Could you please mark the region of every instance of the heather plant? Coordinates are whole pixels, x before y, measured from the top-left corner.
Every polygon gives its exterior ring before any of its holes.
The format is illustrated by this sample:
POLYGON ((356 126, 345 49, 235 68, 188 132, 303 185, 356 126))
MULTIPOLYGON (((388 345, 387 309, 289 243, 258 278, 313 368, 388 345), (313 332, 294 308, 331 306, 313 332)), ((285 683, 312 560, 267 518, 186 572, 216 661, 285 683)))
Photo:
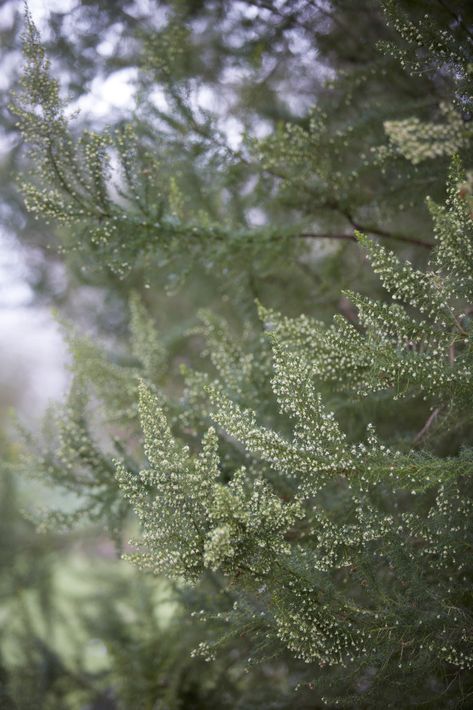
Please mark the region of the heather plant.
MULTIPOLYGON (((473 243, 470 110, 472 43, 468 9, 451 10, 443 4, 426 19, 425 5, 374 3, 379 56, 360 46, 358 64, 342 46, 326 83, 317 86, 315 106, 281 117, 268 80, 266 99, 277 117, 262 137, 249 119, 239 149, 232 148, 218 116, 193 102, 192 64, 196 27, 188 17, 181 28, 179 2, 162 30, 146 32, 139 108, 132 122, 100 131, 80 131, 70 116, 30 15, 26 13, 25 70, 16 108, 36 172, 23 188, 28 207, 58 227, 62 252, 71 272, 109 295, 102 308, 126 301, 128 316, 121 315, 113 338, 82 333, 81 322, 62 324, 71 350, 72 383, 67 403, 47 414, 44 433, 28 438, 20 468, 67 495, 63 503, 39 515, 43 527, 106 531, 149 591, 145 608, 154 615, 153 588, 165 584, 176 608, 169 634, 158 624, 148 631, 111 611, 102 634, 113 651, 106 682, 118 706, 209 707, 355 707, 468 707, 472 692, 472 464, 471 437, 473 243), (145 104, 152 87, 160 86, 168 98, 167 110, 145 104), (169 639, 170 651, 151 660, 160 638, 169 639), (131 658, 136 665, 128 684, 118 679, 131 658), (180 668, 198 679, 189 696, 180 668), (169 667, 181 656, 187 661, 174 672, 169 667)), ((297 27, 301 38, 312 32, 328 57, 340 32, 356 38, 356 4, 332 2, 326 9, 292 1, 285 9, 252 2, 269 38, 280 40, 297 27), (328 21, 326 36, 312 24, 323 15, 328 21)), ((254 117, 254 107, 240 102, 237 110, 254 117)), ((196 58, 194 79, 203 70, 196 58)))
MULTIPOLYGON (((453 164, 447 207, 431 206, 438 243, 427 271, 421 272, 360 235, 374 269, 393 300, 392 305, 354 296, 360 319, 356 325, 342 321, 328 327, 305 318, 289 319, 261 309, 274 350, 272 388, 280 409, 294 422, 291 436, 259 422, 255 413, 229 399, 219 381, 208 388, 211 418, 218 426, 222 436, 242 446, 251 464, 234 472, 229 483, 219 485, 214 430, 209 430, 193 460, 172 436, 156 401, 145 388, 141 392, 140 409, 149 466, 139 477, 118 467, 118 481, 143 522, 144 565, 191 580, 206 567, 223 572, 229 583, 257 597, 246 603, 246 615, 271 648, 280 642, 306 663, 350 668, 355 678, 371 670, 369 697, 379 684, 397 683, 406 675, 411 684, 451 668, 448 692, 468 678, 471 664, 469 587, 472 579, 467 550, 471 539, 471 452, 464 443, 445 456, 417 449, 433 427, 441 441, 456 427, 469 431, 468 403, 471 396, 471 353, 469 345, 472 260, 468 250, 472 232, 471 212, 457 189, 463 178, 458 166, 453 164), (403 428, 397 427, 394 437, 379 439, 371 425, 364 439, 350 442, 333 413, 323 405, 317 384, 320 380, 360 398, 384 391, 390 399, 422 397, 427 420, 413 441, 399 441, 403 428)), ((204 643, 202 653, 212 653, 212 647, 204 643)))

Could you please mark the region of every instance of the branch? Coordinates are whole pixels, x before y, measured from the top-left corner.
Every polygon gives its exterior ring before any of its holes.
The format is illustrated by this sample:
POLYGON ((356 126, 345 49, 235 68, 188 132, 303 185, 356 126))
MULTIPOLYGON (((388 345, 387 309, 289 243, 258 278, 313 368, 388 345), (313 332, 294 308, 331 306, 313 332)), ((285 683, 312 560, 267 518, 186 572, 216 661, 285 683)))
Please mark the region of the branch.
POLYGON ((353 234, 339 234, 317 233, 302 233, 296 236, 299 238, 316 239, 329 239, 338 240, 357 241, 353 234))
POLYGON ((414 445, 418 444, 420 441, 427 433, 436 420, 440 412, 440 407, 436 407, 432 412, 420 431, 417 434, 414 440, 414 445))
MULTIPOLYGON (((365 227, 356 223, 352 223, 354 228, 359 231, 367 233, 371 233, 381 237, 415 245, 420 246, 429 250, 433 248, 434 244, 419 239, 391 233, 376 227, 365 227)), ((302 233, 297 237, 301 238, 314 239, 327 239, 351 241, 357 241, 353 233, 351 234, 339 234, 317 233, 302 233)))
POLYGON ((353 220, 350 220, 352 225, 355 230, 366 233, 371 233, 381 237, 391 239, 402 242, 416 245, 431 250, 434 246, 434 244, 423 240, 398 234, 394 234, 386 230, 377 227, 362 225, 353 220))

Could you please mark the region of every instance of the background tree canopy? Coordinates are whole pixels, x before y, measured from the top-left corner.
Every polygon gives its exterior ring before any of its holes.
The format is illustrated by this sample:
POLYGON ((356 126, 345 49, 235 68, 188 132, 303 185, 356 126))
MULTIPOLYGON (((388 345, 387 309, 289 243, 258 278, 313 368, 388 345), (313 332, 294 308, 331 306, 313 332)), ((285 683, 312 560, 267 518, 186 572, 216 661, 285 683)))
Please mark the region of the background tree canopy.
POLYGON ((48 411, 41 427, 3 427, 0 612, 5 620, 0 637, 0 696, 6 708, 175 708, 470 707, 473 698, 472 483, 473 121, 473 8, 469 2, 356 0, 255 2, 74 2, 52 9, 40 34, 32 6, 23 11, 12 0, 3 3, 5 54, 10 78, 8 105, 2 107, 2 132, 11 149, 1 168, 6 222, 27 254, 34 301, 55 306, 71 356, 69 395, 48 411), (107 105, 114 86, 129 99, 107 105))

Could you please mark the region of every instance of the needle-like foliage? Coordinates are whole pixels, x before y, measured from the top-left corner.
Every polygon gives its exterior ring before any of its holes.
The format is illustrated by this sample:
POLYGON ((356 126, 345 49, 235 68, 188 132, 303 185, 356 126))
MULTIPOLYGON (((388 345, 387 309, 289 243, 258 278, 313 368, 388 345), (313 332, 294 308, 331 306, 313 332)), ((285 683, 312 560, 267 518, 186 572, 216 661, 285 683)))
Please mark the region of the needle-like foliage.
MULTIPOLYGON (((77 273, 91 275, 115 296, 130 296, 128 345, 119 334, 102 347, 84 335, 69 334, 74 376, 69 402, 56 419, 50 417, 51 440, 22 466, 77 496, 71 512, 52 515, 63 523, 85 518, 107 526, 125 553, 152 580, 168 579, 176 599, 186 599, 197 629, 185 650, 190 663, 209 661, 214 669, 226 658, 237 689, 222 690, 221 707, 317 707, 324 705, 467 707, 473 694, 473 623, 471 546, 473 538, 472 368, 473 232, 471 97, 472 37, 467 18, 444 3, 427 19, 423 7, 370 2, 381 28, 374 32, 388 54, 374 57, 358 43, 354 55, 340 46, 339 66, 317 90, 315 106, 278 109, 269 124, 245 122, 239 149, 231 147, 218 113, 205 110, 194 100, 191 61, 200 30, 177 2, 160 32, 147 32, 140 108, 130 123, 100 132, 80 131, 70 119, 30 15, 26 14, 26 70, 16 108, 38 172, 24 189, 30 208, 61 225, 62 249, 77 273), (177 317, 168 317, 162 288, 171 268, 177 317), (277 699, 267 685, 258 693, 260 667, 279 679, 277 699), (167 97, 166 110, 145 101, 155 82, 167 97), (252 680, 247 684, 238 677, 244 668, 252 680)), ((326 46, 314 19, 326 18, 329 36, 352 38, 359 3, 296 3, 246 3, 247 11, 266 17, 267 47, 295 28, 326 46)), ((115 649, 118 667, 126 657, 115 649)))

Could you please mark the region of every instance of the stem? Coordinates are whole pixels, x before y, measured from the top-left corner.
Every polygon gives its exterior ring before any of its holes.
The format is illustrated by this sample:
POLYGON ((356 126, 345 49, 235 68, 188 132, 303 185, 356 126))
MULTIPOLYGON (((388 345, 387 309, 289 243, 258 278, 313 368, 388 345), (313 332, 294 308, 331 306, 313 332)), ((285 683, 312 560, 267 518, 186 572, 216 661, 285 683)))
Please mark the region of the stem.
MULTIPOLYGON (((391 233, 376 227, 368 226, 363 226, 357 223, 352 223, 354 228, 359 231, 371 233, 381 237, 391 239, 397 241, 411 244, 431 250, 434 245, 429 242, 411 237, 391 233)), ((317 239, 328 239, 352 241, 357 241, 354 234, 301 233, 298 238, 317 239)))
POLYGON ((420 441, 427 433, 436 420, 440 412, 440 408, 436 407, 431 413, 427 420, 421 429, 416 436, 414 440, 414 445, 418 444, 420 441))

